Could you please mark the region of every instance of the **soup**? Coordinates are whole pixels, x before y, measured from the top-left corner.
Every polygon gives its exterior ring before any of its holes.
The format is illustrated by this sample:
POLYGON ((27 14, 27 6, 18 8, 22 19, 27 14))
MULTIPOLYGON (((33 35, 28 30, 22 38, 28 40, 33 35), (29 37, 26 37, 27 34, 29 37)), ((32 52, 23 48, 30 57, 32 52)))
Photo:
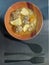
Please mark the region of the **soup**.
POLYGON ((18 9, 12 12, 10 16, 10 24, 12 28, 12 31, 16 33, 17 34, 24 35, 31 34, 34 30, 36 34, 36 30, 37 20, 37 16, 34 11, 28 8, 21 8, 19 9, 18 9))

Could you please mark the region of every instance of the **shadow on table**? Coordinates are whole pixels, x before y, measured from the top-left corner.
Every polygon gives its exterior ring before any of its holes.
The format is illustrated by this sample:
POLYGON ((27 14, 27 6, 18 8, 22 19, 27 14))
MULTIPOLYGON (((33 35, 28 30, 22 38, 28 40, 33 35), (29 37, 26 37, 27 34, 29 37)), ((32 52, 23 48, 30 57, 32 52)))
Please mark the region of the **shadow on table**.
POLYGON ((25 42, 18 39, 16 39, 9 34, 6 29, 4 23, 4 21, 1 17, 0 19, 0 30, 4 37, 9 38, 7 39, 14 40, 20 42, 25 43, 25 42))

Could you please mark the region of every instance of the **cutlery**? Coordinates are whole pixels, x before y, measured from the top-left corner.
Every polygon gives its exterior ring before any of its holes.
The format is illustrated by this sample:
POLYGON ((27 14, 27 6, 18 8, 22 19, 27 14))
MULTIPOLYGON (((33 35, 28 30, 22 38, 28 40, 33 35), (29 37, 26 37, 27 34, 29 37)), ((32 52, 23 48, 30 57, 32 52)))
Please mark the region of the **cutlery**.
POLYGON ((31 64, 43 63, 44 63, 44 57, 32 57, 31 59, 27 60, 9 60, 7 59, 3 62, 8 63, 19 62, 27 61, 33 63, 31 64))
POLYGON ((30 49, 35 53, 41 53, 42 52, 42 48, 39 44, 33 43, 28 43, 21 40, 16 39, 18 40, 17 41, 27 45, 27 47, 28 45, 30 49))
POLYGON ((21 52, 13 53, 6 52, 5 51, 4 56, 15 55, 22 55, 33 56, 33 57, 36 56, 42 56, 46 54, 44 53, 37 54, 31 53, 19 53, 21 52))
POLYGON ((42 47, 40 45, 36 44, 27 44, 34 53, 41 53, 42 51, 42 47))

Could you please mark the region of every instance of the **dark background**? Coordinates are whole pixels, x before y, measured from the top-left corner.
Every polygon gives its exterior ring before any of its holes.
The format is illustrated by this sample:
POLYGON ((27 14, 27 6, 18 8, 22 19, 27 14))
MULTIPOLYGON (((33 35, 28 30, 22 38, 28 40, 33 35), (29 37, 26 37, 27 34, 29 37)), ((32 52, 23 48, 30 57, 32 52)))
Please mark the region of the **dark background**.
MULTIPOLYGON (((35 65, 29 62, 20 62, 20 63, 9 63, 9 64, 6 64, 4 63, 4 60, 6 57, 4 56, 4 52, 21 52, 22 53, 24 52, 24 53, 33 53, 30 49, 25 43, 22 43, 22 41, 13 38, 7 32, 4 26, 4 16, 8 8, 9 8, 9 6, 11 6, 14 3, 18 1, 28 1, 33 3, 39 7, 41 11, 43 16, 43 27, 40 33, 38 34, 38 36, 35 38, 34 39, 30 39, 31 40, 23 41, 27 43, 30 43, 31 44, 32 43, 33 44, 33 43, 39 44, 42 47, 42 53, 45 53, 45 56, 44 56, 45 57, 45 63, 42 64, 36 64, 36 65, 48 65, 48 62, 47 62, 47 55, 48 55, 48 0, 0 0, 0 65, 35 65)), ((21 55, 17 55, 17 56, 11 56, 11 57, 9 57, 9 58, 11 58, 11 59, 13 58, 13 59, 29 59, 29 58, 32 58, 28 56, 23 56, 23 55, 21 56, 21 55)), ((38 49, 37 49, 38 50, 38 49)), ((8 58, 8 57, 7 58, 8 58)))

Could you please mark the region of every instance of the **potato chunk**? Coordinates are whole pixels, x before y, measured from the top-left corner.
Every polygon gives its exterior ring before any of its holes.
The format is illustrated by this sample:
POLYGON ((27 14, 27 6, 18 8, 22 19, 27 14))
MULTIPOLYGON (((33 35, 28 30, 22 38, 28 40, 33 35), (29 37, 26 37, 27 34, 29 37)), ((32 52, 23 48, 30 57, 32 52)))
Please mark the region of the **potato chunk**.
POLYGON ((23 25, 22 24, 21 18, 19 18, 13 21, 10 21, 11 25, 15 25, 15 26, 19 25, 23 25))
POLYGON ((29 24, 25 24, 27 25, 24 25, 23 30, 24 32, 28 30, 26 29, 28 29, 30 25, 29 24))
POLYGON ((29 15, 29 11, 25 8, 22 8, 21 13, 21 14, 27 16, 25 15, 29 15))

